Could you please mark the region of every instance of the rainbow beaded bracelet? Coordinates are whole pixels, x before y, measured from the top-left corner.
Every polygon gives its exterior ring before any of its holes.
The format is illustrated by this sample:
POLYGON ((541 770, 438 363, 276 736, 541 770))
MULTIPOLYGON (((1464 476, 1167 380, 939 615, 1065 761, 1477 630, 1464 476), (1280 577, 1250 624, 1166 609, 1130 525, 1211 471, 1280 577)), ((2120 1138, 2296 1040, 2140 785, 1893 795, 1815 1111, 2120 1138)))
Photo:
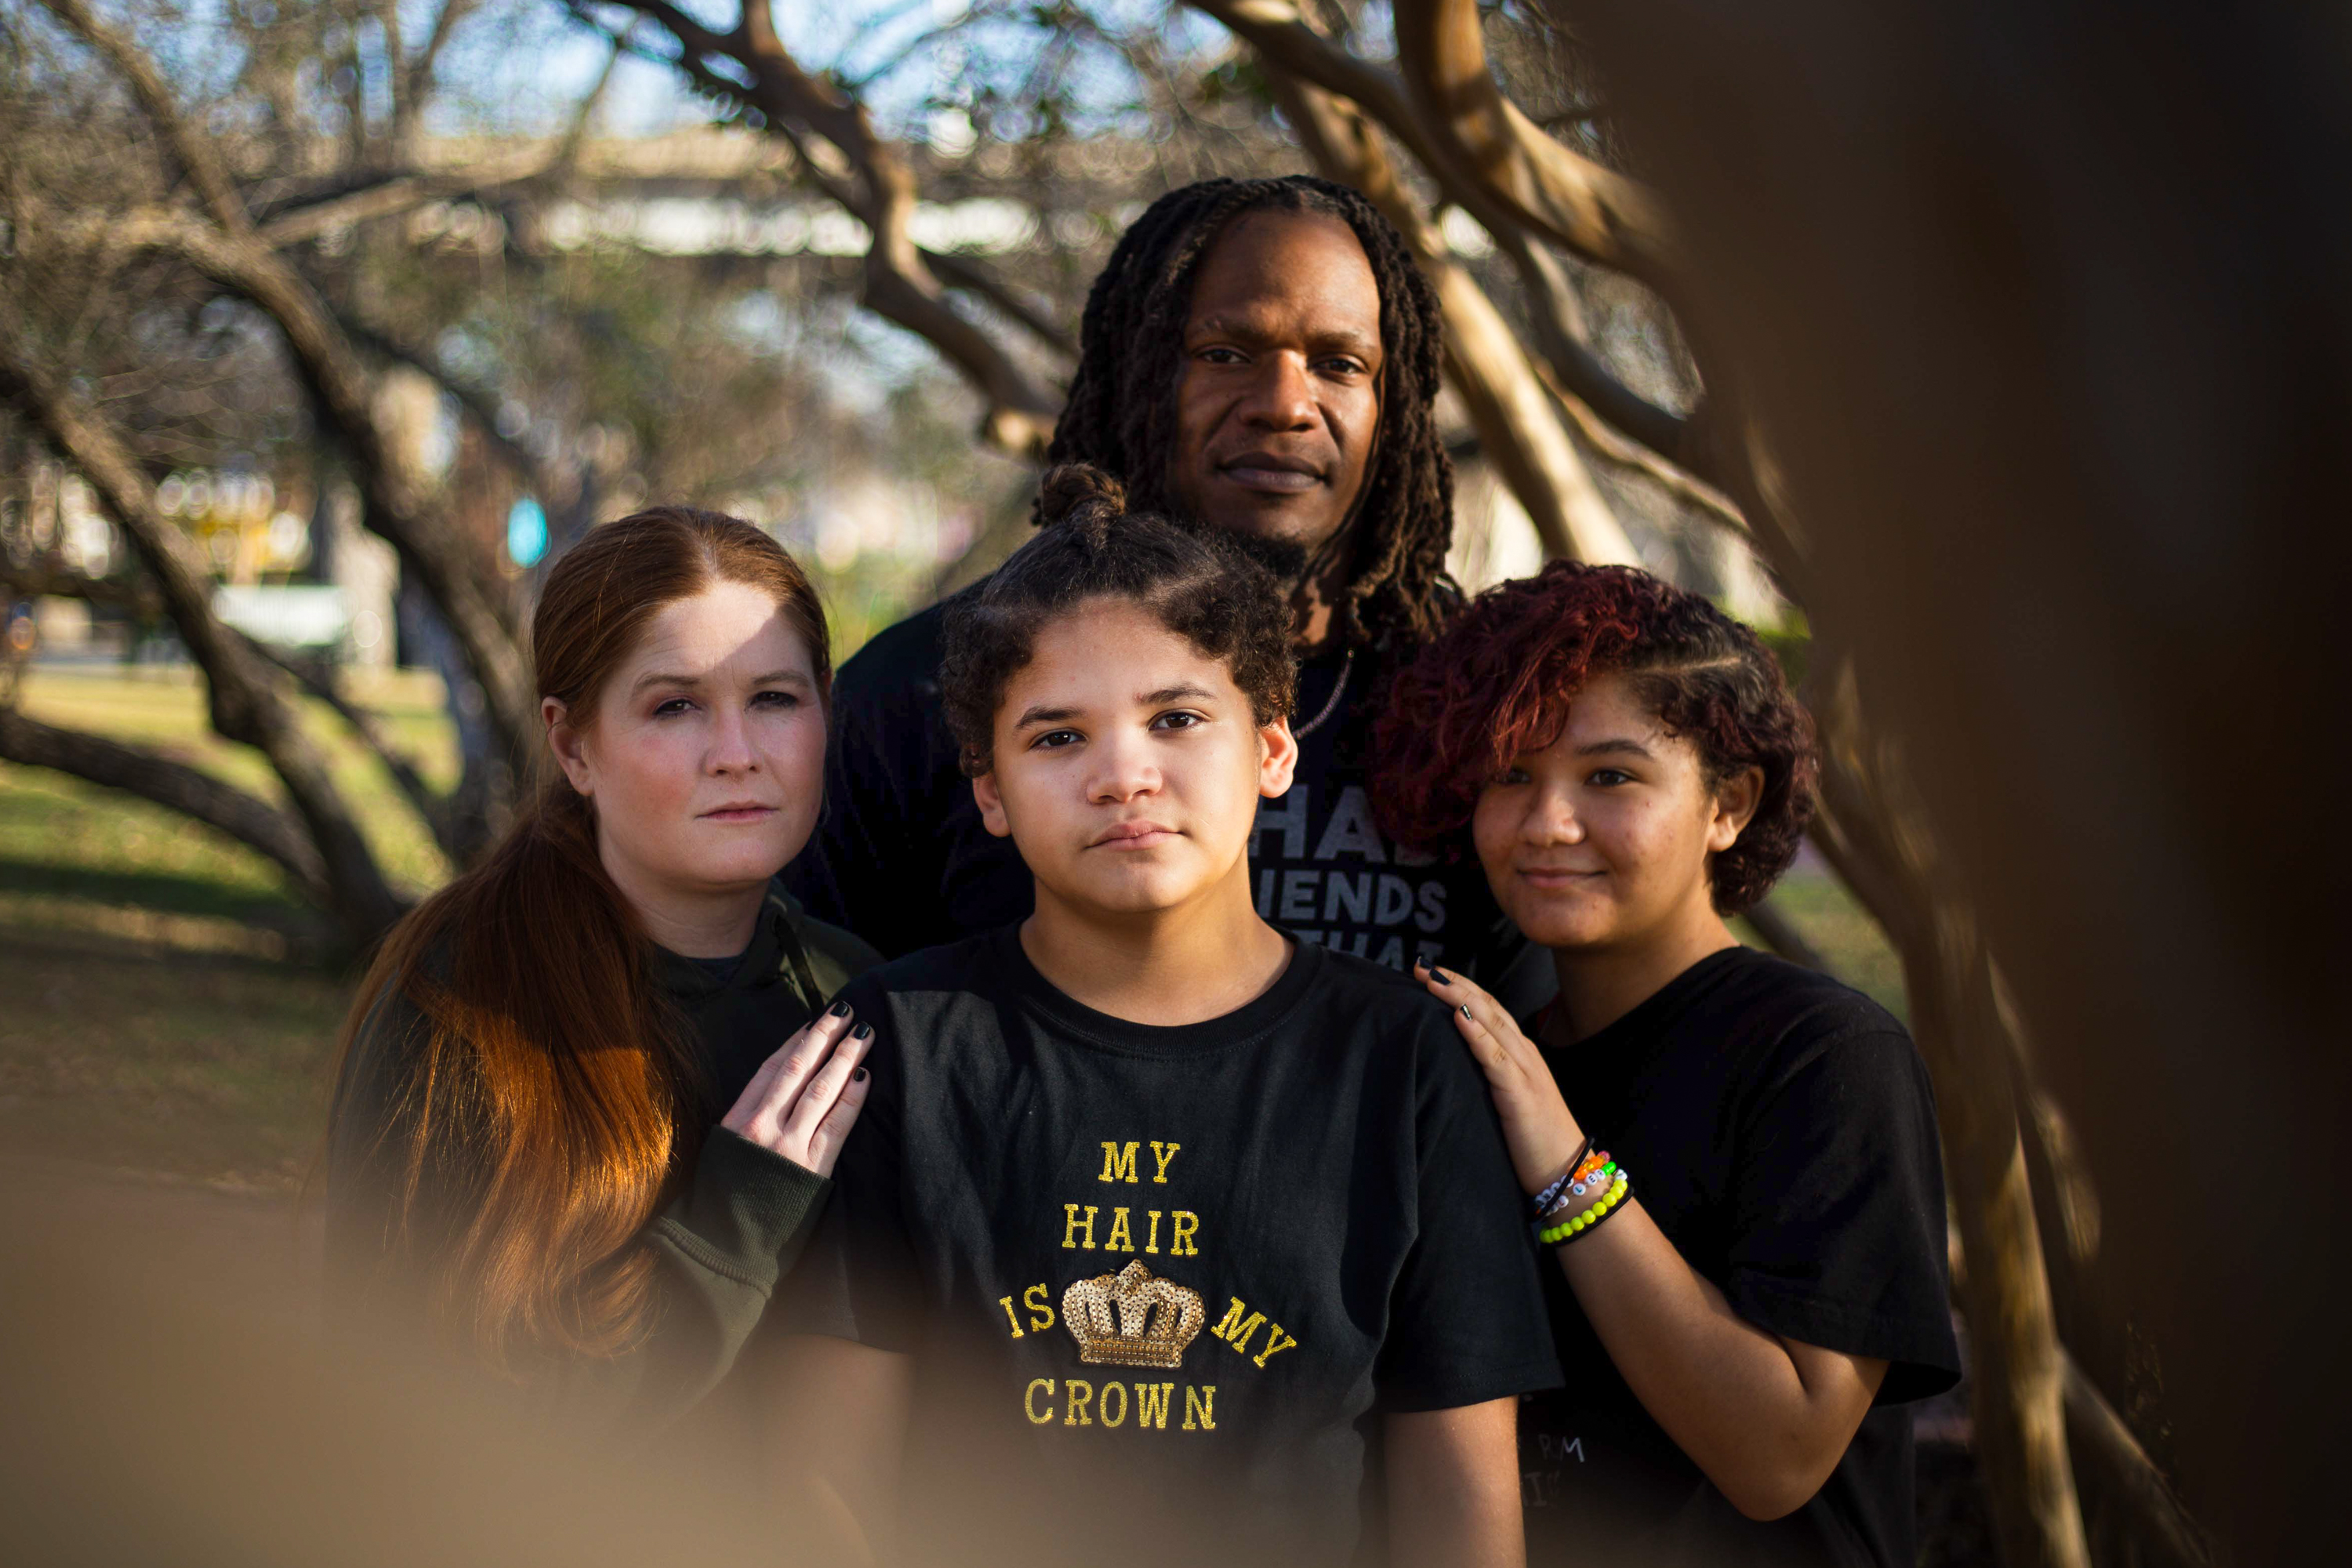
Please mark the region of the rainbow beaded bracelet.
POLYGON ((1630 1190, 1630 1179, 1625 1173, 1619 1171, 1613 1184, 1601 1199, 1568 1220, 1538 1231, 1538 1240, 1548 1246, 1566 1242, 1591 1229, 1621 1205, 1630 1190))

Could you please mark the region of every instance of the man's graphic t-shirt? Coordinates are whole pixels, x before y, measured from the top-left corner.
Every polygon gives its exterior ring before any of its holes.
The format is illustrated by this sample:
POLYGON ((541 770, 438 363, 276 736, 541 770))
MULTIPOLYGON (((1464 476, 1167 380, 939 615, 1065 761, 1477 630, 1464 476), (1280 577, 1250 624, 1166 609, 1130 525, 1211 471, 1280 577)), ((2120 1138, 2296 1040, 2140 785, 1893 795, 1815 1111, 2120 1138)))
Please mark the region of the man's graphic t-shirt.
POLYGON ((876 1034, 871 1096, 835 1173, 836 1198, 780 1303, 785 1330, 835 1335, 916 1357, 917 1402, 905 1467, 914 1561, 985 1538, 1007 1562, 1348 1562, 1356 1542, 1367 1434, 1381 1413, 1453 1408, 1550 1386, 1557 1375, 1519 1194, 1483 1079, 1442 1008, 1409 979, 1305 943, 1267 993, 1225 1017, 1174 1028, 1136 1025, 1083 1007, 1043 980, 1009 929, 887 964, 844 993, 876 1034))
POLYGON ((1827 1483, 1802 1509, 1768 1523, 1744 1518, 1647 1414, 1601 1342, 1554 1261, 1544 1271, 1566 1383, 1523 1405, 1519 1431, 1532 1568, 1593 1561, 1639 1562, 1666 1568, 1907 1568, 1914 1561, 1911 1421, 1904 1404, 1944 1391, 1956 1382, 1959 1363, 1949 1315, 1944 1200, 1933 1101, 1923 1063, 1903 1026, 1876 1004, 1832 979, 1741 947, 1704 958, 1623 1017, 1565 1052, 1544 1051, 1580 1124, 1632 1172, 1639 1202, 1691 1267, 1719 1288, 1740 1317, 1788 1339, 1891 1363, 1874 1405, 1827 1483))
MULTIPOLYGON (((786 877, 813 914, 854 931, 891 958, 1024 919, 1034 906, 1034 880, 1011 840, 992 836, 982 824, 945 720, 939 685, 945 605, 935 605, 881 633, 844 666, 835 684, 824 813, 808 847, 786 877)), ((1468 975, 1517 1012, 1549 999, 1553 969, 1500 911, 1466 840, 1440 855, 1412 852, 1387 838, 1373 821, 1369 787, 1370 740, 1386 680, 1381 657, 1323 654, 1301 665, 1294 729, 1302 731, 1295 784, 1282 798, 1262 802, 1250 849, 1253 891, 1260 916, 1302 938, 1406 973, 1418 958, 1468 975)))

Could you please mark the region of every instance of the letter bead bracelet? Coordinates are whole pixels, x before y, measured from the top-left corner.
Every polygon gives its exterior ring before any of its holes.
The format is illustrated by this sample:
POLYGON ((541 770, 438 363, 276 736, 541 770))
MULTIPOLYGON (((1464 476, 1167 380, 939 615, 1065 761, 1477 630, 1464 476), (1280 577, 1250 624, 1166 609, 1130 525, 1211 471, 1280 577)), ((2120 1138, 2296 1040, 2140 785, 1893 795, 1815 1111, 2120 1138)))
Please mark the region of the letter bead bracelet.
POLYGON ((1564 1168, 1561 1174, 1531 1199, 1531 1217, 1539 1224, 1558 1204, 1562 1194, 1580 1179, 1592 1148, 1592 1138, 1587 1136, 1564 1168))

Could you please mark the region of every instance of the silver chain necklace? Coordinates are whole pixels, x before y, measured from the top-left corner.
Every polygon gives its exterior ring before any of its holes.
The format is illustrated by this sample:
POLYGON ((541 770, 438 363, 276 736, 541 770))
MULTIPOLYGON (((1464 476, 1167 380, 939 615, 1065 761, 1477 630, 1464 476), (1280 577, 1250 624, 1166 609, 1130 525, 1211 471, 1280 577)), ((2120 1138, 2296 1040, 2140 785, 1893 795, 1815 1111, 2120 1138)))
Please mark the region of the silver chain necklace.
POLYGON ((1340 703, 1348 686, 1357 651, 1351 647, 1346 655, 1340 675, 1328 700, 1314 718, 1294 731, 1294 738, 1302 738, 1311 733, 1331 718, 1340 703))

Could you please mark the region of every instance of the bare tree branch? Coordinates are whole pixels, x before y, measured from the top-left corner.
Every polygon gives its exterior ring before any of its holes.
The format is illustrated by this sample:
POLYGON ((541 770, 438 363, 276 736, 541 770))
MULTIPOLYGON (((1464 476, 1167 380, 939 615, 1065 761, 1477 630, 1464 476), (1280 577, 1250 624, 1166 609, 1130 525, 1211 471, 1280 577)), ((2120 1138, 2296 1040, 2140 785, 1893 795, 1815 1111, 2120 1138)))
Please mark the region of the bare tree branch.
POLYGON ((121 74, 195 188, 207 213, 225 232, 240 237, 250 232, 250 216, 232 181, 209 142, 187 124, 152 61, 121 34, 100 23, 83 0, 40 0, 42 4, 66 26, 93 47, 121 74))
POLYGON ((1707 453, 1689 437, 1690 421, 1632 392, 1596 355, 1586 340, 1580 307, 1560 265, 1529 239, 1513 209, 1476 173, 1452 161, 1397 77, 1355 57, 1318 30, 1291 0, 1189 0, 1256 49, 1262 61, 1354 103, 1396 139, 1436 181, 1445 198, 1484 226, 1510 259, 1525 289, 1538 343, 1563 389, 1607 421, 1662 456, 1712 479, 1707 453))
POLYGON ((446 0, 425 42, 405 62, 394 62, 400 76, 394 99, 392 140, 395 149, 404 151, 411 142, 423 102, 429 90, 441 54, 459 24, 477 8, 479 0, 446 0))
POLYGON ((320 908, 331 907, 333 900, 325 870, 314 847, 290 815, 204 772, 148 749, 44 723, 0 705, 0 762, 47 769, 136 795, 217 829, 264 855, 284 871, 298 895, 320 908))
POLYGON ((131 79, 142 103, 184 159, 215 176, 226 203, 209 224, 191 215, 152 210, 134 215, 106 231, 103 244, 172 253, 217 284, 250 301, 276 322, 322 422, 341 440, 360 479, 369 527, 394 543, 404 569, 433 596, 485 692, 493 728, 510 754, 520 755, 530 742, 538 703, 517 640, 511 606, 489 587, 497 575, 421 480, 400 462, 375 415, 373 382, 311 287, 253 230, 211 151, 163 95, 152 61, 128 39, 95 20, 80 0, 45 0, 131 79))
POLYGON ((257 230, 260 241, 270 247, 280 248, 310 240, 336 229, 406 212, 433 202, 533 180, 558 167, 565 157, 566 142, 559 141, 546 145, 521 148, 456 174, 404 174, 326 200, 298 207, 269 219, 257 230))
POLYGON ((1062 357, 1076 361, 1079 349, 1075 336, 1039 311, 991 268, 971 257, 922 250, 924 260, 946 286, 981 297, 1062 357))
MULTIPOLYGON (((928 341, 979 391, 988 405, 982 430, 985 438, 1007 451, 1042 455, 1063 401, 949 304, 941 280, 910 235, 918 184, 902 150, 875 131, 866 107, 805 70, 779 40, 765 0, 748 0, 736 31, 721 37, 666 0, 614 0, 660 26, 679 46, 676 65, 713 95, 759 111, 772 131, 793 141, 816 186, 864 222, 870 235, 862 283, 865 304, 928 341), (732 66, 742 80, 714 68, 722 60, 732 66)), ((565 0, 577 16, 594 26, 586 0, 565 0)))
POLYGON ((163 615, 163 602, 150 583, 139 578, 92 578, 79 574, 62 571, 39 563, 22 567, 14 566, 0 558, 0 586, 9 597, 23 599, 54 596, 122 608, 142 616, 163 615))
POLYGON ((519 756, 530 741, 537 700, 516 640, 511 608, 489 588, 497 575, 478 547, 457 531, 451 517, 396 457, 374 411, 374 384, 322 300, 282 258, 254 237, 236 238, 190 218, 151 213, 119 225, 111 232, 114 241, 174 254, 216 284, 249 300, 275 321, 324 422, 350 452, 365 502, 368 526, 395 544, 404 569, 425 586, 441 610, 488 697, 491 722, 509 750, 519 756))
POLYGON ((2136 1520, 2142 1522, 2141 1540, 2158 1548, 2151 1568, 2210 1568, 2213 1555, 2201 1530, 2189 1514, 2123 1419, 2070 1354, 2064 1363, 2064 1403, 2070 1434, 2078 1448, 2092 1460, 2110 1489, 2121 1496, 2136 1520))
POLYGON ((281 693, 275 675, 243 639, 213 615, 208 574, 193 543, 163 516, 148 481, 118 434, 79 398, 56 384, 25 355, 21 332, 0 331, 0 396, 17 404, 93 488, 122 530, 152 580, 185 647, 205 674, 212 725, 222 735, 260 750, 283 784, 318 852, 331 897, 327 905, 356 942, 370 941, 397 919, 401 909, 320 754, 281 693))
POLYGON ((2063 1348, 2057 1339, 2046 1261, 2032 1195, 2011 1062, 2018 1049, 2000 1005, 1998 984, 1974 910, 1951 894, 1952 880, 1889 741, 1864 725, 1851 661, 1816 638, 1806 697, 1822 733, 1822 808, 1811 836, 1841 878, 1889 934, 1903 959, 1913 1030, 1933 1077, 1954 1212, 1969 1263, 1958 1289, 1972 1334, 1971 1384, 1977 1447, 2005 1561, 2053 1568, 2088 1568, 2089 1555, 2066 1438, 2063 1348))
POLYGON ((292 677, 305 692, 329 707, 379 761, 418 817, 426 824, 446 856, 461 862, 446 799, 426 783, 413 756, 393 739, 381 716, 352 700, 343 690, 341 668, 324 658, 306 655, 247 636, 242 639, 260 657, 292 677))
POLYGON ((1275 62, 1265 61, 1267 79, 1283 110, 1327 175, 1360 189, 1400 229, 1439 297, 1445 324, 1447 374, 1470 413, 1484 451, 1527 511, 1548 553, 1597 563, 1638 563, 1638 554, 1576 452, 1527 355, 1491 300, 1452 256, 1440 234, 1403 188, 1374 127, 1351 102, 1295 78, 1275 62))
POLYGON ((1395 0, 1397 54, 1408 93, 1425 119, 1437 154, 1433 166, 1450 167, 1473 179, 1520 225, 1579 255, 1670 292, 1677 247, 1665 212, 1651 193, 1635 182, 1567 148, 1543 132, 1501 92, 1488 66, 1477 0, 1395 0))
POLYGON ((1779 956, 1822 973, 1833 973, 1831 964, 1784 910, 1769 899, 1748 910, 1743 917, 1759 938, 1779 956))

